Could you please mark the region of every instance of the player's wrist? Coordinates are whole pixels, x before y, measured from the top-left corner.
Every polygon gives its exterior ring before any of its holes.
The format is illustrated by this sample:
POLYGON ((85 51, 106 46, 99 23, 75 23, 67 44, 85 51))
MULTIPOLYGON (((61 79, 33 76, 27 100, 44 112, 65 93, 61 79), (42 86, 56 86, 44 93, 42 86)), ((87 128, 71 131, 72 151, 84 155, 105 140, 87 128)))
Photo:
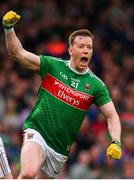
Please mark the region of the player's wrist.
POLYGON ((117 144, 121 149, 121 142, 117 140, 113 140, 112 143, 113 144, 117 144))
POLYGON ((9 27, 11 28, 4 28, 5 33, 8 33, 13 31, 14 29, 14 27, 9 27))
POLYGON ((14 27, 15 26, 11 25, 7 26, 3 24, 4 29, 10 29, 14 27))

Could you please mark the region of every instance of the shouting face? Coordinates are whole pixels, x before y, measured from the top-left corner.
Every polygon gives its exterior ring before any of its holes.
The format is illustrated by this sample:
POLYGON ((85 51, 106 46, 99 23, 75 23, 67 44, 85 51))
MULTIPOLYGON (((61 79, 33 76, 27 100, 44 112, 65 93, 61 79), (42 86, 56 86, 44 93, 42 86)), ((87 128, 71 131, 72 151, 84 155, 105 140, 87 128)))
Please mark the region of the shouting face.
POLYGON ((84 72, 87 68, 91 58, 93 50, 93 43, 91 37, 87 36, 76 36, 73 43, 69 48, 70 60, 70 66, 74 69, 80 72, 84 72))

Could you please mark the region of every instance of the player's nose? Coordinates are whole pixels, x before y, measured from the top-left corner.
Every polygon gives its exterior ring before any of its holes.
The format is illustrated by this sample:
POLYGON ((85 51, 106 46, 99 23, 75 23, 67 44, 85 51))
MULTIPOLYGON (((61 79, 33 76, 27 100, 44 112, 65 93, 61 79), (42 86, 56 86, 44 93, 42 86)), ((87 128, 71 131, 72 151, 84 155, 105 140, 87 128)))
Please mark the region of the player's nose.
POLYGON ((86 46, 85 46, 83 50, 84 53, 88 54, 89 50, 86 46))

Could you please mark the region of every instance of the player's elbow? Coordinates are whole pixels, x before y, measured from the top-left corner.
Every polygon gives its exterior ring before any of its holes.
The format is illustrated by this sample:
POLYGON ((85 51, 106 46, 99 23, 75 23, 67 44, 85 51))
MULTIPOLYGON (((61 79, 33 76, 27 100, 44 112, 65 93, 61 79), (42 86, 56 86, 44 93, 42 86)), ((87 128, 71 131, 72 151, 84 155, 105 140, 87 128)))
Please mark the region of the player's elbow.
POLYGON ((114 122, 120 121, 119 120, 119 114, 118 116, 117 112, 113 112, 115 113, 111 113, 107 118, 108 123, 111 124, 114 122))
POLYGON ((23 50, 16 48, 18 47, 13 46, 15 47, 9 48, 7 48, 8 52, 9 55, 11 59, 16 60, 20 58, 22 53, 20 52, 23 50))
POLYGON ((116 119, 119 120, 119 116, 117 112, 116 111, 112 113, 111 116, 112 119, 116 119))

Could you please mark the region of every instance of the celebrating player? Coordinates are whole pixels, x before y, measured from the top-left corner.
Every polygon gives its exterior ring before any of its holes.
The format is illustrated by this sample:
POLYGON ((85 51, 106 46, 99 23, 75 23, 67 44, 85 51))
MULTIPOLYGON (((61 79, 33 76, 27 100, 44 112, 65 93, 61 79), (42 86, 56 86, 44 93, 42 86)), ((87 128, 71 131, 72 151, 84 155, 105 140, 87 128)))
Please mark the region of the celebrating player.
POLYGON ((93 35, 86 29, 77 30, 72 33, 69 38, 69 50, 70 60, 64 60, 54 57, 41 55, 39 56, 25 50, 16 35, 14 29, 14 25, 20 20, 20 16, 12 11, 8 11, 3 18, 3 25, 5 30, 6 44, 9 55, 14 60, 25 66, 25 67, 38 72, 42 81, 39 89, 38 98, 32 110, 26 120, 23 127, 24 131, 24 140, 21 152, 21 156, 20 160, 21 164, 21 168, 19 177, 20 179, 27 178, 51 178, 56 176, 67 160, 69 154, 70 148, 79 129, 86 113, 92 103, 96 105, 106 117, 108 125, 108 129, 112 140, 110 145, 107 150, 107 156, 111 159, 120 159, 121 155, 121 145, 120 141, 121 129, 119 118, 109 94, 109 93, 105 85, 88 67, 93 51, 93 35))

